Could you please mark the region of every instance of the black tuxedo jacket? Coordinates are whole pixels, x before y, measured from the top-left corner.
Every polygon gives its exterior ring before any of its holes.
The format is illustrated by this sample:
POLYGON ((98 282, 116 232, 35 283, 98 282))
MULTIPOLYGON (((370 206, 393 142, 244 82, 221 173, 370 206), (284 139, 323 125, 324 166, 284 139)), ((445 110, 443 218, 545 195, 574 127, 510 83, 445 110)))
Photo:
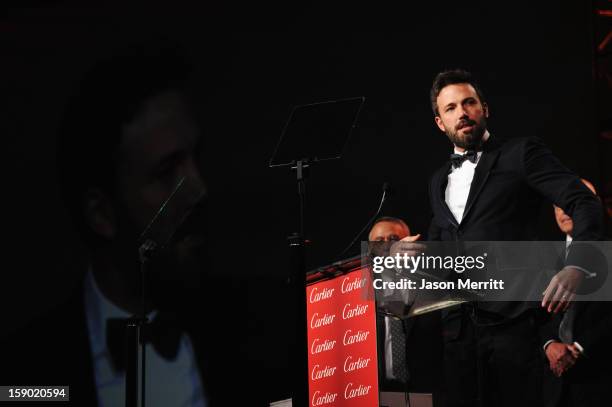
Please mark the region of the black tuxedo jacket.
MULTIPOLYGON (((461 222, 456 220, 445 202, 445 192, 451 167, 450 161, 436 171, 430 181, 429 194, 433 215, 429 230, 428 241, 526 241, 537 240, 537 217, 542 203, 546 200, 562 208, 574 220, 574 242, 601 240, 603 233, 602 207, 600 201, 585 187, 577 176, 565 167, 537 137, 524 137, 505 140, 492 135, 483 146, 483 153, 477 164, 461 222)), ((586 263, 585 256, 577 244, 568 257, 567 264, 580 266, 586 263)), ((505 315, 514 316, 525 310, 526 304, 515 304, 513 310, 506 310, 505 315)), ((445 327, 446 335, 456 333, 456 329, 445 327)))
POLYGON ((29 322, 27 326, 2 341, 0 350, 4 362, 0 374, 0 380, 3 385, 47 385, 70 386, 70 402, 63 405, 96 406, 97 402, 94 380, 92 360, 86 323, 82 289, 80 295, 75 292, 68 301, 60 305, 44 315, 29 322))
MULTIPOLYGON (((575 310, 572 334, 573 340, 577 342, 584 348, 585 352, 583 356, 578 362, 568 373, 567 377, 574 380, 580 380, 602 376, 611 377, 609 366, 612 362, 612 352, 609 348, 612 344, 612 302, 606 301, 575 301, 571 305, 575 310)), ((602 282, 596 282, 595 286, 586 292, 593 292, 593 289, 601 288, 601 283, 607 279, 609 266, 605 255, 595 247, 591 247, 589 257, 590 262, 588 270, 597 273, 596 279, 602 282)), ((542 337, 546 341, 551 340, 561 341, 559 337, 559 328, 564 314, 556 314, 552 321, 544 327, 545 336, 542 337)))
MULTIPOLYGON (((612 362, 612 350, 608 347, 612 346, 612 302, 604 302, 578 301, 571 305, 576 307, 573 331, 573 339, 584 348, 584 354, 568 372, 567 378, 577 381, 587 380, 591 378, 595 379, 602 376, 611 377, 610 366, 612 362)), ((554 336, 548 338, 559 341, 558 330, 562 315, 558 315, 553 322, 551 332, 554 336)))
POLYGON ((461 223, 457 222, 447 206, 444 196, 451 164, 447 163, 436 172, 431 179, 429 192, 433 214, 428 240, 501 241, 533 240, 537 238, 536 223, 539 206, 544 198, 562 208, 574 220, 574 231, 573 236, 575 241, 590 241, 601 240, 603 231, 602 206, 598 199, 586 188, 575 174, 563 166, 539 139, 531 137, 506 140, 491 136, 483 147, 483 153, 477 165, 461 223))
MULTIPOLYGON (((562 399, 572 399, 572 393, 587 394, 594 400, 604 400, 607 395, 609 383, 612 382, 612 373, 609 368, 612 363, 612 351, 609 347, 612 343, 612 302, 575 302, 572 306, 576 307, 573 334, 573 339, 583 347, 585 352, 576 363, 560 378, 555 378, 550 371, 546 372, 544 385, 546 390, 547 406, 558 406, 562 399)), ((563 313, 554 316, 553 320, 544 326, 542 339, 561 341, 558 336, 560 323, 563 317, 563 313)), ((544 360, 547 369, 548 371, 548 360, 544 360)), ((566 402, 562 405, 574 405, 566 402)))

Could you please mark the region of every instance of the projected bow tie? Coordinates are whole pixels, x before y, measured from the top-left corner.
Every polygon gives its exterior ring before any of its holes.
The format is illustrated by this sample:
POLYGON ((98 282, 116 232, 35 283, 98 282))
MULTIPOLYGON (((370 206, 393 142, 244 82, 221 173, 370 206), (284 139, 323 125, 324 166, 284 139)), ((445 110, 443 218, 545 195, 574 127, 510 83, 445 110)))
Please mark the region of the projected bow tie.
MULTIPOLYGON (((145 325, 143 337, 146 343, 151 343, 159 355, 166 360, 174 360, 178 353, 182 331, 176 320, 176 316, 171 314, 159 311, 153 321, 145 325)), ((107 327, 107 334, 106 343, 111 359, 116 370, 121 371, 125 371, 126 357, 126 328, 127 320, 122 318, 111 318, 106 321, 107 327)))
POLYGON ((466 153, 462 154, 454 154, 454 153, 450 155, 450 161, 454 169, 455 168, 459 168, 465 160, 468 160, 473 163, 476 163, 477 159, 477 152, 473 150, 468 150, 466 153))

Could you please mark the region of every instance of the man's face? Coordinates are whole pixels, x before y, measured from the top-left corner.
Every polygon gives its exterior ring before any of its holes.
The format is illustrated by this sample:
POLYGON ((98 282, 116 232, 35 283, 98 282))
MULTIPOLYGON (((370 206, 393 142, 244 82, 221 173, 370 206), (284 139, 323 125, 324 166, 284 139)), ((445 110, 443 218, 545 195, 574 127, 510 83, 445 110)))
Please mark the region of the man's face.
MULTIPOLYGON (((115 207, 116 217, 116 234, 114 239, 115 255, 120 267, 132 269, 137 250, 137 239, 154 217, 167 199, 172 195, 180 181, 184 179, 180 187, 166 206, 156 225, 157 233, 160 239, 169 237, 183 219, 188 210, 201 198, 205 188, 196 160, 199 135, 197 127, 178 94, 169 92, 149 99, 135 119, 125 127, 117 158, 117 186, 115 207)), ((185 298, 187 288, 195 289, 199 282, 202 258, 205 254, 203 237, 191 234, 161 253, 151 265, 147 282, 150 286, 147 290, 157 305, 173 306, 185 298)), ((126 271, 128 277, 137 279, 137 274, 126 271)))
POLYGON ((369 234, 369 241, 381 241, 383 242, 398 241, 410 234, 410 230, 402 224, 395 222, 386 221, 382 221, 377 223, 371 230, 369 234))
POLYGON ((388 256, 391 245, 389 242, 398 241, 407 236, 410 235, 410 230, 405 226, 398 222, 386 221, 383 221, 376 223, 370 232, 368 238, 370 242, 369 249, 372 255, 377 256, 388 256))
POLYGON ((117 169, 119 203, 125 211, 126 221, 130 222, 137 233, 141 233, 153 218, 166 199, 171 195, 182 178, 186 180, 165 209, 168 227, 179 222, 185 212, 195 201, 200 193, 204 191, 204 185, 196 161, 199 133, 193 120, 189 115, 178 94, 169 92, 150 98, 138 116, 124 128, 124 134, 119 149, 117 169))
POLYGON ((437 103, 439 115, 434 118, 440 130, 446 133, 452 143, 457 147, 462 150, 474 148, 479 145, 486 130, 486 120, 489 115, 487 105, 482 103, 472 85, 465 83, 449 85, 443 88, 440 92, 437 98, 437 103))

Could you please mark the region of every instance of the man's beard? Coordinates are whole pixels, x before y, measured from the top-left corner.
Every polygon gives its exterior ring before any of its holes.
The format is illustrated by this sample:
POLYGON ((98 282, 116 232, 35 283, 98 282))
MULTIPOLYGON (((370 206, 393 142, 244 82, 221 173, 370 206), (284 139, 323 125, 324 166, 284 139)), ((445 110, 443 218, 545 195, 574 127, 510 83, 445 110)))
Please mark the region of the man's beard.
MULTIPOLYGON (((203 231, 206 226, 200 225, 202 230, 199 234, 191 230, 179 240, 162 249, 158 249, 147 263, 145 279, 145 289, 148 304, 155 309, 174 312, 181 312, 186 309, 192 307, 201 291, 204 281, 204 273, 210 263, 207 236, 203 231)), ((142 276, 138 252, 139 246, 139 237, 145 227, 129 215, 123 206, 116 210, 121 224, 115 243, 115 257, 116 264, 123 273, 123 282, 128 290, 135 298, 141 295, 142 276)), ((200 218, 198 223, 203 223, 200 218)))
POLYGON ((463 127, 469 125, 473 126, 471 131, 468 133, 458 134, 461 129, 457 129, 457 125, 450 130, 447 130, 446 133, 452 143, 458 147, 467 150, 471 150, 478 149, 481 145, 484 134, 486 130, 486 120, 484 117, 478 122, 471 120, 467 120, 463 127))

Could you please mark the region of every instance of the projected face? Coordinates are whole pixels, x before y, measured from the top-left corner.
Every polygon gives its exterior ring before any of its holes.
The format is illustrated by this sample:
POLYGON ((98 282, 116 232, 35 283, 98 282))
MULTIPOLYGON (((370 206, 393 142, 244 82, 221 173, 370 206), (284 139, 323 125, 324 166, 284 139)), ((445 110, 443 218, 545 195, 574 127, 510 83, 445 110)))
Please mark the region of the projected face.
MULTIPOLYGON (((112 205, 111 213, 102 224, 109 227, 96 229, 108 232, 104 235, 110 243, 105 254, 121 275, 98 276, 100 280, 109 279, 103 284, 109 297, 126 297, 123 292, 139 293, 140 277, 138 262, 138 238, 169 197, 174 195, 164 208, 163 214, 157 218, 156 229, 162 231, 151 237, 158 243, 166 243, 160 239, 169 236, 182 221, 187 213, 198 201, 206 189, 197 162, 197 155, 200 132, 178 92, 169 91, 153 96, 145 101, 133 119, 124 125, 122 138, 116 154, 114 194, 107 199, 112 205), (181 180, 181 187, 174 193, 181 180)), ((195 296, 188 291, 200 287, 202 264, 206 264, 205 240, 203 234, 192 231, 160 253, 150 262, 146 280, 148 297, 159 309, 176 308, 195 296)))
POLYGON ((440 92, 437 98, 437 104, 440 115, 435 117, 436 123, 440 130, 446 133, 450 140, 458 149, 462 150, 475 148, 479 145, 486 130, 486 120, 489 115, 487 105, 482 103, 472 85, 466 83, 449 85, 443 88, 440 92))
POLYGON ((117 169, 119 196, 126 211, 126 215, 137 231, 142 231, 164 202, 169 197, 180 180, 184 177, 185 181, 174 201, 167 209, 176 213, 169 213, 172 223, 178 223, 181 215, 205 187, 196 162, 196 155, 199 132, 178 94, 168 92, 150 99, 136 118, 124 128, 124 136, 120 145, 117 169))

